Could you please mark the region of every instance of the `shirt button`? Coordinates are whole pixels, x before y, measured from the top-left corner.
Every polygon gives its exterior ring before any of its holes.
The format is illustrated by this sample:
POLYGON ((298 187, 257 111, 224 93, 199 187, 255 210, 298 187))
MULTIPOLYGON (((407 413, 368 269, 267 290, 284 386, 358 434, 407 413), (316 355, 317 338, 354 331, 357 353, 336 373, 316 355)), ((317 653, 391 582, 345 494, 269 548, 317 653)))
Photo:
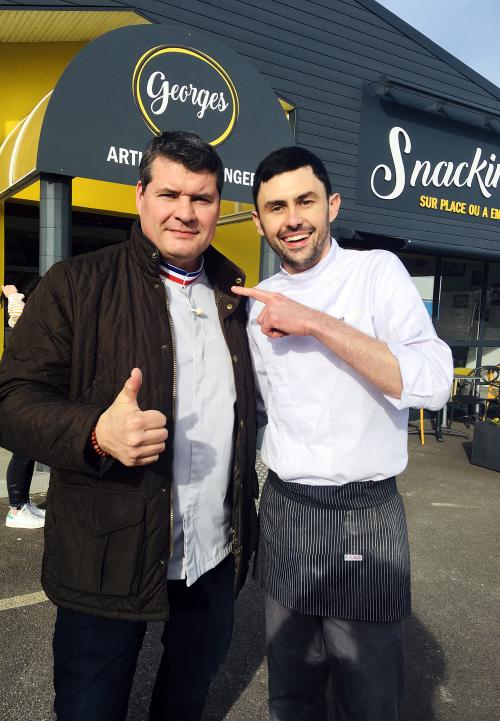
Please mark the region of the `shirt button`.
POLYGON ((151 257, 154 259, 158 258, 159 254, 158 251, 154 251, 153 253, 152 251, 151 257))
POLYGON ((238 359, 237 355, 233 355, 232 358, 233 362, 236 363, 237 363, 238 359))
POLYGON ((165 561, 164 559, 161 559, 159 563, 160 563, 161 566, 164 566, 166 562, 165 561))
POLYGON ((167 488, 166 490, 166 488, 162 488, 160 489, 162 493, 166 493, 167 488))
POLYGON ((241 285, 242 281, 242 278, 238 277, 235 280, 235 284, 237 285, 241 285))
POLYGON ((240 420, 240 427, 243 428, 245 424, 244 420, 242 420, 244 419, 240 420))
POLYGON ((160 288, 160 284, 159 283, 155 283, 153 287, 156 289, 159 289, 160 288))
POLYGON ((228 310, 232 310, 233 306, 233 304, 229 303, 228 303, 226 307, 228 310))
POLYGON ((164 351, 165 351, 169 348, 168 347, 166 344, 162 344, 161 346, 161 350, 164 351))

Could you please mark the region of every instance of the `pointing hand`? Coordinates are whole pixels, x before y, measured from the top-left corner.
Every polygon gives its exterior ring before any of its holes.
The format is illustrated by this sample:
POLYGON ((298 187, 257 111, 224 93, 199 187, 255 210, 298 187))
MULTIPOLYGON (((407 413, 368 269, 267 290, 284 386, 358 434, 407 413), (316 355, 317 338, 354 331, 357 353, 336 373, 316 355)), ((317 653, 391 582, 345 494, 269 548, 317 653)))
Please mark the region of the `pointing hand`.
POLYGON ((95 430, 97 442, 101 448, 126 466, 138 466, 150 464, 158 460, 159 456, 165 449, 165 442, 168 436, 166 425, 167 420, 164 414, 156 410, 141 411, 137 402, 137 396, 142 384, 142 371, 138 368, 133 368, 130 376, 110 407, 100 416, 95 430))
POLYGON ((304 336, 313 334, 313 329, 320 319, 321 313, 314 309, 299 303, 279 293, 265 291, 257 288, 247 288, 234 285, 231 289, 234 294, 249 297, 261 302, 265 305, 255 321, 260 325, 262 333, 271 338, 278 338, 290 335, 304 336))

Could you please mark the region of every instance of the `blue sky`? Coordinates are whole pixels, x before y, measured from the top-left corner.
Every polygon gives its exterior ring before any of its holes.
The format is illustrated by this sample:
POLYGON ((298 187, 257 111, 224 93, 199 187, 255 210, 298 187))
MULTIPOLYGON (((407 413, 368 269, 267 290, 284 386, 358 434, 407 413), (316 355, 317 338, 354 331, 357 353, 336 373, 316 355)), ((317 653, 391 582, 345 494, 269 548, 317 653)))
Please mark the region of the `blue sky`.
POLYGON ((500 87, 500 0, 377 0, 384 6, 491 81, 500 87))

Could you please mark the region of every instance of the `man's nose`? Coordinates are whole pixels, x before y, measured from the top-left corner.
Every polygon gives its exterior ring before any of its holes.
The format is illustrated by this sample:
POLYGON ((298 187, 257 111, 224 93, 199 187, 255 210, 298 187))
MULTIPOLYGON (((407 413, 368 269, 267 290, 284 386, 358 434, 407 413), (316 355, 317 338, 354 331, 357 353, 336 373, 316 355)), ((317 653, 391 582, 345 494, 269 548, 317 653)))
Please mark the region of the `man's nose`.
POLYGON ((190 197, 180 195, 177 200, 175 211, 176 217, 181 221, 186 224, 191 222, 195 219, 195 215, 193 205, 190 197))
POLYGON ((292 229, 296 229, 302 225, 302 218, 298 208, 294 206, 287 209, 286 221, 286 225, 292 229))

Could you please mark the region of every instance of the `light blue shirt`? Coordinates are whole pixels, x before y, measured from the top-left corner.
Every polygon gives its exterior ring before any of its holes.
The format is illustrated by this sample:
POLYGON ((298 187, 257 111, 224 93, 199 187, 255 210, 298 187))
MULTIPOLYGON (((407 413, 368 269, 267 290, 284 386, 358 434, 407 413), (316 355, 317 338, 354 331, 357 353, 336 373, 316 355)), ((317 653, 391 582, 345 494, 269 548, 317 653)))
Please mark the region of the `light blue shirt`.
POLYGON ((191 586, 200 576, 220 563, 230 552, 232 501, 229 487, 231 474, 236 393, 231 357, 223 335, 213 290, 204 271, 190 286, 183 286, 169 279, 162 278, 167 290, 169 305, 174 327, 177 394, 175 408, 175 420, 173 479, 174 546, 168 569, 168 579, 186 579, 187 586, 191 586))

